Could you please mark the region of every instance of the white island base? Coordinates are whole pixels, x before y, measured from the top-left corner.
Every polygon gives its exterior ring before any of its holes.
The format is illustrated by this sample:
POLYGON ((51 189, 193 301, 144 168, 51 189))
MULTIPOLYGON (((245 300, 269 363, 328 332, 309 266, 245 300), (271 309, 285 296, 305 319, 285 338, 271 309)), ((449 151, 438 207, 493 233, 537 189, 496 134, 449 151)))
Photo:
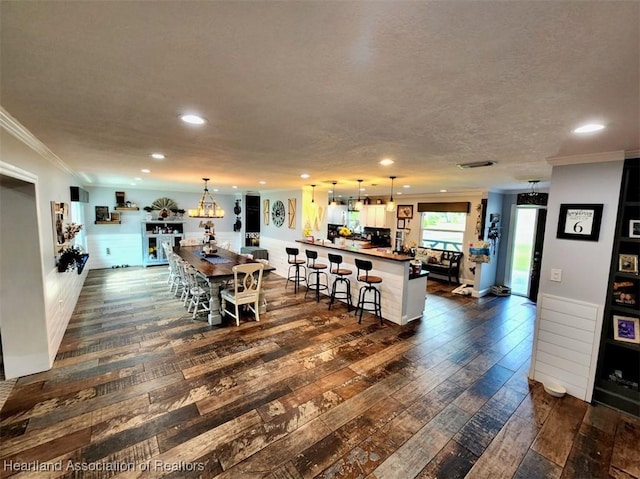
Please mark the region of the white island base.
POLYGON ((372 248, 368 249, 351 247, 343 247, 331 244, 319 244, 304 240, 296 240, 301 244, 300 251, 302 258, 306 249, 318 252, 318 262, 329 265, 328 253, 339 254, 344 258, 341 267, 353 270, 353 274, 349 277, 351 285, 352 299, 356 307, 360 285, 357 281, 357 269, 355 265, 355 257, 373 262, 373 269, 369 274, 381 277, 383 281, 379 286, 381 294, 381 306, 383 318, 399 325, 404 325, 411 321, 422 317, 425 306, 428 272, 423 271, 418 274, 410 274, 410 262, 413 258, 407 255, 393 254, 372 248))

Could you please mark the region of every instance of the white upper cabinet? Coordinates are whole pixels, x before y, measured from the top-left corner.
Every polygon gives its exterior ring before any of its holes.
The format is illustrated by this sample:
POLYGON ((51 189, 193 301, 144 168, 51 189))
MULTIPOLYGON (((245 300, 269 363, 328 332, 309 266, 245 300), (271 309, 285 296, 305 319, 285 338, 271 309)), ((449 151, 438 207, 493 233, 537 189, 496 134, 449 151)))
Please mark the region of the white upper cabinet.
POLYGON ((360 213, 360 223, 367 227, 376 227, 380 228, 387 227, 386 214, 386 205, 367 205, 363 207, 360 213))

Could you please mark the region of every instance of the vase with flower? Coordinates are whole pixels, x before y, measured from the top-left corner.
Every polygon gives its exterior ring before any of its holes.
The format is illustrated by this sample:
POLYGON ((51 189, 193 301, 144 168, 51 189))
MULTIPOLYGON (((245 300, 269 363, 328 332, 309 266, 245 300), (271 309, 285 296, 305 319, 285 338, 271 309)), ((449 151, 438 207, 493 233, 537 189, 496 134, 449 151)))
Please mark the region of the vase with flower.
POLYGON ((338 241, 340 246, 345 246, 346 244, 346 238, 350 236, 351 236, 352 232, 350 228, 346 226, 341 226, 338 230, 338 234, 339 236, 338 241))

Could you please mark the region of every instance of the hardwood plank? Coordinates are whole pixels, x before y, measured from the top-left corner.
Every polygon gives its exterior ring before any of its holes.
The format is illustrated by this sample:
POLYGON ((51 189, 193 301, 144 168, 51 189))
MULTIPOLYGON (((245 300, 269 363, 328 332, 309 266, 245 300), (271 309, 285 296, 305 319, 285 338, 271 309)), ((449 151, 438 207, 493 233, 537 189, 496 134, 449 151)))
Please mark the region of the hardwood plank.
POLYGON ((515 473, 518 467, 528 451, 538 432, 537 426, 513 414, 486 449, 482 455, 469 471, 470 476, 498 478, 511 478, 515 473))
POLYGON ((577 399, 570 396, 566 396, 556 403, 547 420, 544 424, 538 436, 532 445, 532 449, 541 455, 562 467, 564 467, 572 446, 573 442, 581 424, 587 409, 587 404, 577 399))
POLYGON ((507 387, 503 387, 473 415, 469 421, 455 436, 455 440, 468 449, 477 456, 481 456, 484 452, 486 447, 490 444, 506 422, 517 408, 524 397, 524 395, 507 387))
MULTIPOLYGON (((572 447, 561 476, 563 478, 586 477, 607 477, 611 460, 614 436, 587 424, 583 423, 573 442, 572 447)), ((638 455, 638 448, 635 448, 635 454, 638 455)))
POLYGON ((622 477, 622 473, 636 478, 640 477, 640 454, 638 453, 640 441, 640 419, 629 417, 631 416, 622 416, 618 422, 615 436, 611 462, 610 474, 616 477, 622 477))
POLYGON ((542 456, 533 450, 529 449, 518 469, 512 479, 558 479, 562 472, 562 468, 556 464, 542 456))
POLYGON ((415 478, 418 479, 437 479, 441 478, 452 479, 461 479, 465 477, 473 465, 478 460, 476 456, 453 440, 450 440, 415 478))
POLYGON ((450 405, 403 444, 389 457, 372 472, 375 477, 415 477, 447 443, 451 438, 469 419, 469 414, 454 405, 450 405))
POLYGON ((520 297, 467 298, 452 294, 450 286, 429 280, 425 317, 401 327, 388 323, 381 327, 374 319, 361 326, 342 304, 332 309, 284 289, 284 280, 273 273, 264 284, 270 307, 258 323, 252 321, 211 327, 204 321, 192 321, 180 302, 166 292, 166 267, 90 271, 52 370, 19 379, 0 414, 0 459, 74 462, 109 461, 136 464, 134 470, 78 472, 18 473, 15 477, 59 478, 84 477, 257 478, 480 477, 548 478, 607 475, 627 479, 635 477, 636 420, 605 407, 589 405, 568 396, 560 400, 546 396, 540 384, 527 379, 531 336, 535 319, 535 305, 520 297), (563 467, 531 448, 535 443, 542 451, 559 449, 565 458, 563 467), (575 433, 565 436, 557 432, 568 429, 562 421, 575 424, 575 433))

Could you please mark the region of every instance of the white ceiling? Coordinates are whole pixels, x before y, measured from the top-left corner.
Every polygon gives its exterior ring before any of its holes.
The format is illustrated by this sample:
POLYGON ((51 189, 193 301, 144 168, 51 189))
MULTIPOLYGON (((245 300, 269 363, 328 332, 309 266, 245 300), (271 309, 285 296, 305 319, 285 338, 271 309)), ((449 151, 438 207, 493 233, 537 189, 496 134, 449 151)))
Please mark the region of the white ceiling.
POLYGON ((508 190, 528 188, 527 179, 549 180, 547 157, 639 149, 640 2, 492 1, 213 2, 19 1, 1 1, 1 105, 90 185, 128 187, 139 176, 138 187, 198 191, 206 175, 222 193, 297 188, 314 183, 327 190, 337 180, 339 192, 356 194, 359 177, 369 194, 388 194, 391 174, 398 176, 395 186, 410 185, 405 194, 485 189, 508 190), (592 119, 606 123, 604 132, 578 137, 570 130, 592 119), (178 114, 191 111, 204 115, 209 123, 196 129, 180 123, 178 114), (455 163, 493 160, 497 164, 485 169, 459 170, 455 163), (392 167, 382 167, 377 162, 386 156, 396 160, 392 167), (148 155, 158 150, 168 155, 164 161, 153 160, 148 155), (306 181, 299 177, 304 171, 312 176, 306 181))

